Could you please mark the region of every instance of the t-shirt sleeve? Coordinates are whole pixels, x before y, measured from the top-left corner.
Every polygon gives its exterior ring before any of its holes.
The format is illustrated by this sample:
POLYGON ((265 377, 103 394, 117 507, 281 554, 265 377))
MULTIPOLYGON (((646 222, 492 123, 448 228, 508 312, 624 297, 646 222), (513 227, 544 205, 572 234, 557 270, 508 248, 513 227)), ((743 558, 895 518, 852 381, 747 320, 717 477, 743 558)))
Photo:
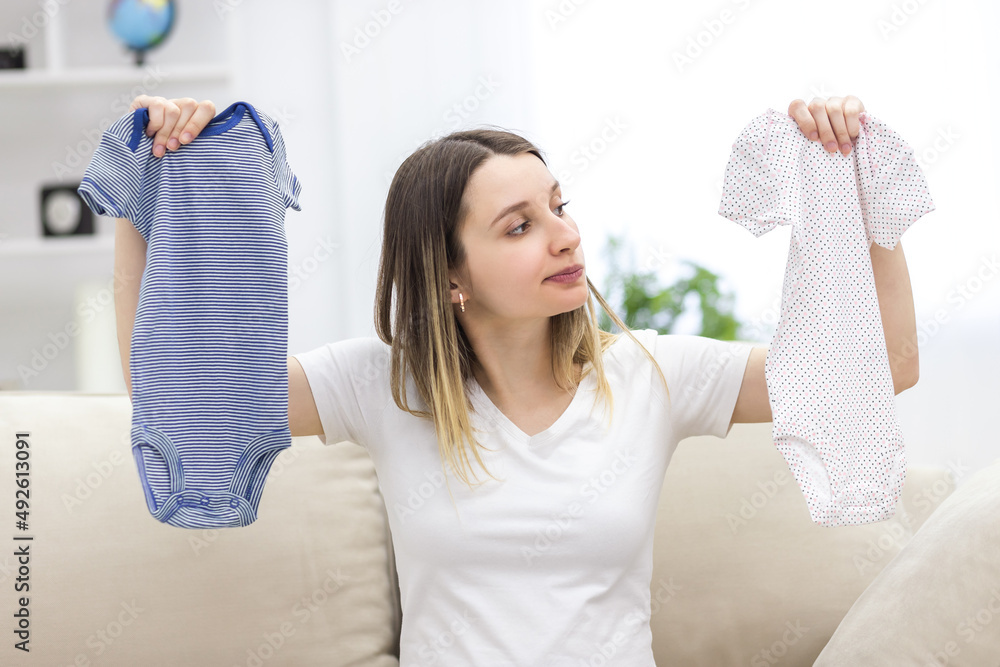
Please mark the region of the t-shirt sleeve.
POLYGON ((320 439, 325 445, 348 441, 368 447, 371 430, 370 425, 382 412, 388 387, 389 347, 377 338, 359 337, 331 343, 309 351, 293 355, 302 366, 314 398, 323 429, 320 439))
POLYGON ((913 149, 889 126, 866 112, 860 112, 859 117, 859 135, 855 146, 860 202, 869 244, 873 242, 890 250, 894 249, 899 239, 909 226, 924 214, 935 209, 924 174, 916 160, 913 149))
POLYGON ((734 141, 724 175, 720 205, 718 214, 739 224, 758 238, 778 225, 791 225, 797 220, 796 191, 787 174, 788 138, 773 118, 771 109, 749 121, 734 141))
POLYGON ((274 173, 278 188, 282 196, 285 206, 297 211, 301 211, 299 200, 301 184, 288 163, 285 144, 279 126, 275 123, 272 130, 274 173))
POLYGON ((729 425, 741 387, 746 367, 753 344, 736 341, 725 341, 694 335, 661 334, 656 336, 654 356, 663 371, 668 385, 674 429, 679 439, 700 435, 711 435, 725 439, 729 432, 729 425))
POLYGON ((103 132, 100 142, 89 163, 77 191, 91 210, 97 215, 125 218, 133 222, 142 233, 137 214, 142 175, 142 168, 138 157, 128 144, 129 138, 133 130, 133 114, 129 113, 118 120, 103 132))

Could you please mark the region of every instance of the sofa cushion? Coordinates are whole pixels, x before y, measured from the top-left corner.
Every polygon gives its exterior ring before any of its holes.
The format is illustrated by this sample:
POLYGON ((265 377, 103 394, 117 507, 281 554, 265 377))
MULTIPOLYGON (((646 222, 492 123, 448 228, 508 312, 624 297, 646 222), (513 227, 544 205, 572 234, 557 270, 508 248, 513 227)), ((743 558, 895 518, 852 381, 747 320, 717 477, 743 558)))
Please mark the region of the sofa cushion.
POLYGON ((837 667, 841 665, 894 666, 903 664, 966 667, 996 666, 1000 660, 1000 459, 963 482, 939 507, 902 552, 887 565, 855 603, 815 663, 816 667, 837 667))
POLYGON ((651 619, 657 663, 674 666, 728 665, 812 664, 856 599, 900 551, 927 516, 954 488, 946 470, 909 468, 897 514, 890 520, 853 526, 823 527, 812 522, 802 493, 771 437, 772 423, 735 424, 726 440, 704 435, 681 441, 664 478, 655 536, 653 578, 651 584, 651 619))
MULTIPOLYGON (((325 448, 317 437, 297 438, 276 460, 267 477, 256 522, 246 527, 211 530, 182 529, 155 521, 147 509, 128 439, 132 407, 126 395, 84 395, 54 392, 16 392, 0 396, 0 430, 6 443, 0 461, 0 494, 9 518, 14 509, 14 432, 29 432, 30 510, 26 534, 34 537, 30 544, 30 653, 19 663, 7 644, 1 664, 74 665, 132 665, 319 666, 344 665, 395 666, 399 625, 396 586, 384 508, 371 461, 363 448, 347 442, 325 448)), ((0 596, 0 614, 12 620, 17 602, 12 587, 14 542, 9 540, 2 563, 8 594, 0 596)))

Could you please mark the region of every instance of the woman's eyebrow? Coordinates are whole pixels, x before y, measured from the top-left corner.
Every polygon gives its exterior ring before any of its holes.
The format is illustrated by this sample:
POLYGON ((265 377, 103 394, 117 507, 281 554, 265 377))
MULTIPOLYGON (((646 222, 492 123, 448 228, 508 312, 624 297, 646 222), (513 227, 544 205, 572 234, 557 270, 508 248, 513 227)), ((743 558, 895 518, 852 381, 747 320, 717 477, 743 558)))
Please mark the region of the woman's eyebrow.
MULTIPOLYGON (((519 210, 528 206, 529 202, 525 201, 521 201, 504 208, 488 226, 488 230, 492 228, 497 222, 510 213, 519 210)), ((551 186, 550 190, 550 194, 554 193, 559 188, 560 184, 558 180, 555 180, 551 186)))

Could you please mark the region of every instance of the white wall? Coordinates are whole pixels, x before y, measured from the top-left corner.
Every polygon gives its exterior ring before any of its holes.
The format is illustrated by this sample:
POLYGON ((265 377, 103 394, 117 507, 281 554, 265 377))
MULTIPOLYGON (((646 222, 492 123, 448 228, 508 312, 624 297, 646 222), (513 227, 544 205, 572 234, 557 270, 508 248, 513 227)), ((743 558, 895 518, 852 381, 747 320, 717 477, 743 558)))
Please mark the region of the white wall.
MULTIPOLYGON (((994 377, 1000 367, 995 341, 1000 330, 1000 288, 984 262, 1000 249, 1000 223, 992 200, 998 180, 1000 142, 992 118, 998 99, 997 7, 986 0, 958 0, 948 3, 888 2, 796 3, 786 0, 705 3, 575 0, 484 2, 449 0, 295 0, 279 4, 255 0, 228 0, 233 10, 191 26, 192 34, 215 40, 230 29, 236 76, 230 87, 165 85, 156 94, 213 97, 220 109, 241 98, 271 111, 281 121, 292 165, 303 184, 302 212, 287 212, 291 265, 300 281, 290 293, 290 349, 293 353, 346 337, 374 335, 372 307, 385 195, 396 167, 419 143, 457 128, 454 106, 464 104, 461 127, 490 123, 521 132, 541 146, 572 203, 592 277, 601 288, 605 234, 627 232, 636 245, 635 267, 655 266, 666 283, 679 271, 673 258, 694 260, 723 275, 738 296, 737 315, 746 322, 760 321, 779 299, 789 232, 781 228, 759 239, 716 214, 730 144, 750 118, 770 107, 784 112, 794 98, 854 94, 913 145, 922 161, 937 207, 903 235, 920 329, 921 382, 896 400, 912 463, 979 469, 996 457, 991 416, 1000 396, 994 377), (374 36, 349 60, 341 49, 367 27, 374 36), (691 62, 679 67, 677 57, 701 42, 691 62), (960 287, 976 291, 972 299, 957 299, 960 287), (947 321, 932 332, 932 321, 943 311, 947 321), (592 160, 581 150, 596 145, 592 160)), ((22 118, 16 129, 3 128, 6 149, 28 156, 51 123, 86 125, 85 110, 40 106, 35 127, 22 118)), ((26 345, 25 336, 5 331, 5 344, 26 345)), ((773 320, 758 333, 763 345, 773 332, 773 320)), ((4 177, 17 177, 5 156, 4 177)), ((20 314, 41 319, 46 308, 20 314)), ((71 371, 59 383, 71 384, 71 371)))
POLYGON ((637 246, 633 268, 656 265, 665 282, 671 282, 678 266, 663 256, 694 260, 723 275, 738 295, 737 313, 743 321, 764 323, 757 339, 768 343, 774 331, 774 306, 779 302, 790 231, 781 228, 758 239, 716 213, 731 143, 750 119, 770 107, 786 113, 791 100, 853 94, 913 145, 927 177, 937 209, 912 225, 901 240, 910 270, 920 341, 921 378, 917 386, 897 397, 898 414, 912 463, 978 469, 998 456, 991 415, 1000 401, 1000 388, 993 378, 1000 369, 1000 276, 993 264, 1000 256, 1000 220, 993 200, 1000 177, 998 128, 991 120, 998 101, 997 5, 986 0, 931 3, 913 1, 820 3, 735 1, 712 4, 628 0, 611 3, 537 3, 539 15, 554 7, 567 7, 565 20, 536 20, 539 131, 547 148, 571 166, 573 151, 596 135, 605 119, 619 116, 628 125, 619 138, 585 169, 577 180, 573 212, 583 231, 590 265, 605 230, 627 231, 637 246))
MULTIPOLYGON (((692 259, 720 273, 737 293, 739 318, 762 323, 758 340, 768 343, 773 332, 772 305, 779 299, 789 234, 782 229, 758 239, 716 214, 730 143, 750 118, 770 106, 784 112, 794 98, 854 94, 916 147, 938 207, 906 232, 903 242, 910 270, 918 323, 929 333, 936 313, 943 309, 949 321, 920 340, 921 381, 896 399, 912 463, 978 469, 996 457, 989 415, 1000 394, 990 375, 1000 369, 1000 354, 992 344, 1000 330, 1000 290, 988 280, 971 300, 957 299, 957 288, 975 280, 985 257, 1000 248, 1000 227, 990 199, 998 172, 996 131, 987 120, 998 67, 996 41, 988 34, 997 10, 986 1, 920 4, 845 2, 832 14, 824 3, 732 2, 709 7, 692 3, 616 2, 401 2, 397 13, 349 63, 341 50, 388 2, 329 2, 329 13, 308 9, 324 3, 299 2, 259 20, 275 41, 297 50, 271 58, 276 73, 286 61, 315 72, 307 81, 283 75, 274 92, 304 118, 289 129, 292 156, 305 176, 307 213, 289 215, 294 264, 317 248, 316 237, 326 234, 344 250, 334 261, 322 263, 293 297, 290 342, 293 352, 354 335, 373 335, 372 309, 384 199, 394 168, 423 141, 453 129, 451 107, 475 95, 481 76, 499 83, 465 119, 465 127, 488 122, 522 132, 544 149, 554 174, 566 184, 594 280, 601 288, 605 234, 627 232, 636 245, 635 265, 657 267, 666 283, 680 271, 670 257, 692 259), (308 11, 326 21, 326 43, 307 45, 319 28, 302 28, 308 11), (676 64, 691 40, 706 44, 690 64, 676 64), (307 101, 325 94, 332 96, 323 121, 307 101), (706 24, 718 31, 723 9, 731 12, 720 33, 708 38, 706 24), (336 178, 320 189, 313 173, 336 178), (315 131, 323 131, 330 145, 307 138, 315 131)), ((242 6, 251 17, 260 5, 249 0, 242 6)))
MULTIPOLYGON (((384 203, 392 176, 402 160, 424 141, 462 127, 488 122, 511 128, 527 129, 532 103, 523 88, 529 63, 525 40, 510 37, 523 21, 525 2, 473 3, 458 1, 426 3, 403 0, 396 2, 329 2, 329 13, 315 12, 325 32, 311 56, 292 62, 311 63, 313 86, 330 86, 329 101, 309 111, 315 118, 309 129, 328 122, 330 142, 311 145, 304 134, 295 136, 296 160, 307 170, 329 162, 337 177, 336 182, 309 178, 310 193, 303 198, 315 211, 307 233, 295 240, 298 257, 309 257, 321 236, 339 245, 340 254, 311 275, 293 307, 291 345, 296 351, 346 337, 375 335, 373 309, 384 203)), ((298 104, 310 83, 296 89, 286 88, 288 98, 298 104)), ((289 12, 291 29, 301 21, 302 12, 289 12)), ((302 7, 325 3, 299 2, 302 7)))

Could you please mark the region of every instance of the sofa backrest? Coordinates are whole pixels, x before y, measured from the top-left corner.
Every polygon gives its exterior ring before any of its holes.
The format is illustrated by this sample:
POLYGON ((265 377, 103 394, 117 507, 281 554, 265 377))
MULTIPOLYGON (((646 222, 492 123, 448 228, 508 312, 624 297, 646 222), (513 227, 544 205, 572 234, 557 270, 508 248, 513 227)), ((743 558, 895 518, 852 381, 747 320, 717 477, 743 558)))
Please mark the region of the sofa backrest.
MULTIPOLYGON (((130 448, 131 405, 127 396, 42 392, 15 392, 0 395, 0 426, 8 442, 16 432, 28 432, 31 496, 27 535, 32 535, 28 603, 31 652, 20 663, 0 656, 0 664, 49 665, 216 665, 256 667, 323 665, 396 666, 401 617, 391 538, 374 468, 365 450, 349 441, 324 447, 317 437, 296 438, 270 469, 255 523, 241 529, 185 530, 157 522, 148 512, 130 448)), ((682 441, 665 476, 656 528, 651 623, 658 663, 672 665, 747 664, 764 651, 784 655, 784 664, 811 664, 853 603, 952 487, 945 471, 911 469, 899 514, 889 522, 828 529, 810 523, 804 499, 769 437, 771 424, 736 424, 725 440, 706 436, 682 441)), ((0 496, 12 504, 15 460, 9 447, 0 459, 0 496)), ((12 590, 18 564, 10 548, 0 559, 0 585, 12 590)), ((0 613, 10 620, 20 607, 13 594, 0 596, 0 613)))
POLYGON ((895 517, 886 521, 830 528, 811 522, 803 494, 771 437, 771 422, 755 424, 735 424, 725 440, 710 436, 691 437, 680 443, 664 477, 656 528, 651 603, 654 650, 658 664, 675 666, 763 664, 811 665, 856 600, 884 568, 900 552, 932 511, 952 492, 954 485, 947 471, 935 468, 910 467, 895 517))
MULTIPOLYGON (((317 437, 293 438, 293 445, 278 457, 268 474, 256 522, 243 528, 190 530, 159 523, 148 512, 130 446, 131 405, 127 395, 94 395, 53 392, 19 392, 0 395, 0 430, 9 444, 15 432, 28 432, 30 473, 30 565, 30 654, 16 655, 7 641, 0 656, 3 665, 198 665, 258 667, 324 665, 397 666, 399 623, 394 566, 385 512, 371 460, 362 448, 350 443, 325 448, 317 437)), ((12 591, 18 565, 11 546, 0 557, 1 614, 11 620, 18 604, 12 591)), ((0 492, 13 512, 14 455, 10 444, 0 458, 0 492)))

